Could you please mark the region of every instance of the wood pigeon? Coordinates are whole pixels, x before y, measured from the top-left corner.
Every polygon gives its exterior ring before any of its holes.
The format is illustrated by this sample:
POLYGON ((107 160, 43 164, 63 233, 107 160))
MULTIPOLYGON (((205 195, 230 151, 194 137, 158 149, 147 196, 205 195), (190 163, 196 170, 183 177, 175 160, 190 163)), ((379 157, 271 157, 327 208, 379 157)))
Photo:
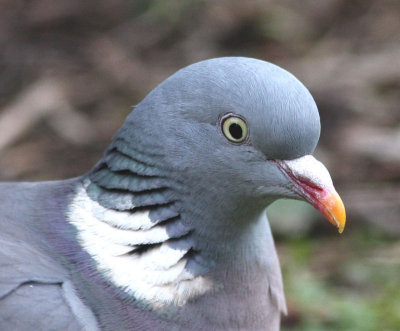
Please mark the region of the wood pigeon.
POLYGON ((130 114, 102 158, 88 174, 68 180, 32 183, 0 183, 0 330, 279 330, 280 314, 286 311, 280 267, 265 210, 277 198, 290 198, 307 200, 342 232, 345 225, 345 209, 325 167, 312 156, 320 134, 320 120, 316 105, 308 90, 292 75, 274 64, 250 58, 228 57, 202 61, 180 70, 155 88, 130 114))

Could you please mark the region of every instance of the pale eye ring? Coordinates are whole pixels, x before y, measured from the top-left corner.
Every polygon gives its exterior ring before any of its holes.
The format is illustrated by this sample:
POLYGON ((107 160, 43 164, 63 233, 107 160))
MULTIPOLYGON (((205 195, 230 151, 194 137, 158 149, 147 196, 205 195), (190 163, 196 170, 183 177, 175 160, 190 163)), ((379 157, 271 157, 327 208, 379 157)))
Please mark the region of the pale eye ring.
POLYGON ((232 114, 228 114, 222 118, 221 127, 222 125, 222 131, 225 137, 230 141, 234 143, 242 143, 247 140, 249 130, 246 121, 241 117, 232 114))

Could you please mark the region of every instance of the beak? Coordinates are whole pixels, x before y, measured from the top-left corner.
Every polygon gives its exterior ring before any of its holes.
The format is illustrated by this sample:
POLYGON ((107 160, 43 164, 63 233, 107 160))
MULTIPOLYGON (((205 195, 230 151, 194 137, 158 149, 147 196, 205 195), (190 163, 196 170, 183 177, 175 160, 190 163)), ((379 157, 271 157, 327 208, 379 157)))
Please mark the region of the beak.
POLYGON ((306 155, 297 159, 287 161, 277 160, 278 167, 292 183, 291 188, 294 192, 312 205, 335 226, 338 228, 339 233, 343 232, 346 221, 346 215, 344 206, 340 197, 334 187, 329 173, 323 164, 310 155, 306 155))

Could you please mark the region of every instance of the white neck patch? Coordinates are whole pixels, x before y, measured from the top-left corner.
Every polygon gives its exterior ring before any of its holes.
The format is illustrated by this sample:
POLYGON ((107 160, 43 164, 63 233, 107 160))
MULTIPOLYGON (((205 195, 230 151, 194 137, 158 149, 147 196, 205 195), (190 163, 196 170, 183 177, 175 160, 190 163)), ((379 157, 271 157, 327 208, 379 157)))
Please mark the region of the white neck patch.
POLYGON ((171 304, 179 306, 183 305, 189 300, 205 294, 213 289, 213 283, 204 276, 195 276, 185 268, 187 260, 184 255, 189 251, 171 248, 166 242, 169 238, 165 225, 153 223, 149 217, 149 211, 131 212, 113 210, 105 208, 89 197, 84 187, 80 185, 77 190, 74 198, 69 207, 68 220, 78 230, 78 240, 80 244, 91 256, 95 261, 98 269, 117 287, 154 308, 161 308, 171 304), (161 244, 140 254, 130 253, 142 245, 158 243, 161 244))

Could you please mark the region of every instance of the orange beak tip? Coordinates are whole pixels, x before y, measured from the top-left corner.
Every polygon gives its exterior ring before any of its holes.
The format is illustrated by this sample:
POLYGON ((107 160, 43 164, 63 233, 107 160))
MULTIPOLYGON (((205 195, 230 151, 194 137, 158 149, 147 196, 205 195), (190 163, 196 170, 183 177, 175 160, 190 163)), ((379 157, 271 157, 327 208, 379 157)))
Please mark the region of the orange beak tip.
POLYGON ((346 214, 344 205, 340 197, 335 190, 328 193, 325 198, 319 201, 322 206, 321 211, 324 216, 334 225, 338 228, 338 232, 341 234, 344 230, 346 222, 346 214))
POLYGON ((339 226, 338 229, 339 234, 342 234, 344 230, 344 226, 339 226))

